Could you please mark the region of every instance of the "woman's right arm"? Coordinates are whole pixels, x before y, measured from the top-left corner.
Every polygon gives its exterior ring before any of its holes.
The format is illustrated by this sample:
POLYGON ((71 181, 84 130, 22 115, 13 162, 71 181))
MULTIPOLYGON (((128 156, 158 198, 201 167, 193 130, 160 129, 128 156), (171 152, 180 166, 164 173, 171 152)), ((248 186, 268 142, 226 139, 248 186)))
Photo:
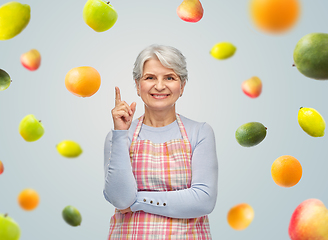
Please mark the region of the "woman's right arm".
POLYGON ((105 184, 103 192, 106 199, 107 200, 118 209, 125 209, 131 206, 135 202, 137 193, 137 187, 130 162, 129 150, 130 142, 128 136, 129 129, 136 109, 136 103, 134 102, 129 106, 124 100, 122 102, 119 88, 115 86, 115 106, 112 110, 112 114, 114 125, 114 129, 107 135, 105 143, 105 184))
POLYGON ((129 207, 136 201, 137 193, 137 187, 135 179, 132 170, 129 154, 129 148, 130 142, 128 138, 128 130, 112 130, 107 136, 105 142, 104 152, 104 156, 105 184, 103 192, 105 199, 111 203, 115 207, 119 209, 125 209, 129 207))

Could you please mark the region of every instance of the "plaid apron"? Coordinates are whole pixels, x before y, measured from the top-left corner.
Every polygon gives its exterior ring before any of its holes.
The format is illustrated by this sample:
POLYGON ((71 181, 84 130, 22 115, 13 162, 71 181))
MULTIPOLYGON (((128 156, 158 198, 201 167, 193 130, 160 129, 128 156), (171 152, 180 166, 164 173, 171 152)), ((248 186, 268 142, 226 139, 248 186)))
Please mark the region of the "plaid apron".
MULTIPOLYGON (((137 183, 138 191, 172 191, 190 188, 191 184, 191 161, 192 149, 183 124, 178 114, 176 116, 183 139, 174 139, 164 143, 154 143, 148 140, 137 140, 142 124, 144 115, 141 117, 134 133, 130 149, 130 156, 133 173, 137 183)), ((209 223, 207 215, 201 217, 189 219, 184 219, 172 218, 139 211, 122 214, 115 208, 115 213, 112 217, 110 223, 109 239, 143 240, 165 240, 169 239, 174 240, 202 240, 211 239, 209 223)), ((158 204, 155 201, 151 204, 158 204)))

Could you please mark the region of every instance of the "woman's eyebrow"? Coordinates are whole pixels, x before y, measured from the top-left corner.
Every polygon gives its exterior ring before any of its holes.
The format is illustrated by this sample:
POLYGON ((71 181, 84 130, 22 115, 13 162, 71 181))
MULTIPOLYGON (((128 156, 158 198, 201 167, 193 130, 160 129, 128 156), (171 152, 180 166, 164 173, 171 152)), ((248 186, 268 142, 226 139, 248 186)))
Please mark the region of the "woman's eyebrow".
POLYGON ((178 76, 174 73, 169 73, 164 75, 165 76, 173 76, 177 77, 178 76))
POLYGON ((145 76, 150 76, 148 75, 154 76, 155 74, 150 73, 146 73, 142 76, 144 77, 145 76))

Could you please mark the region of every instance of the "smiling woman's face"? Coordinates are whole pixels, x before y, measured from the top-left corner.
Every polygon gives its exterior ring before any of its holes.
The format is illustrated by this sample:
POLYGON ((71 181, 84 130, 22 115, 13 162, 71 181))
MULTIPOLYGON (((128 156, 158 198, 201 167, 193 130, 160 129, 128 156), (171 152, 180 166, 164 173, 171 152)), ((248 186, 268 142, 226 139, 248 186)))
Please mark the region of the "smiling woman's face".
POLYGON ((136 83, 138 93, 149 110, 154 110, 156 111, 174 109, 175 103, 180 96, 183 92, 185 83, 183 85, 177 74, 171 69, 164 67, 159 60, 155 59, 150 59, 145 62, 143 70, 143 75, 139 81, 139 83, 136 83))

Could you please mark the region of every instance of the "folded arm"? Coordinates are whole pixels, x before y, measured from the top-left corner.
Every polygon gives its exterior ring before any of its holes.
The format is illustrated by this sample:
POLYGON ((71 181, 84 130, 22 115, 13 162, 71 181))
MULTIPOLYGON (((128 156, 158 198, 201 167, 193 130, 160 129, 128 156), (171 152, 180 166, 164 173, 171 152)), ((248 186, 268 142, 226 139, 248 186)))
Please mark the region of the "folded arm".
POLYGON ((105 182, 104 197, 118 209, 125 209, 130 207, 132 211, 143 211, 164 216, 175 218, 194 218, 209 214, 213 209, 215 205, 217 196, 218 169, 218 165, 215 147, 215 140, 213 130, 208 124, 204 124, 198 136, 199 140, 193 152, 192 159, 192 182, 190 188, 176 191, 166 191, 162 192, 146 191, 137 192, 136 182, 132 172, 129 154, 129 145, 127 133, 113 131, 112 138, 108 134, 105 145, 105 182))
POLYGON ((209 125, 206 125, 204 129, 200 132, 199 141, 194 150, 192 158, 192 182, 190 188, 176 191, 159 192, 143 191, 137 193, 137 199, 131 207, 131 211, 140 211, 140 210, 151 213, 174 218, 193 218, 203 216, 211 213, 215 206, 217 197, 218 179, 218 165, 215 147, 215 141, 214 134, 209 125))

